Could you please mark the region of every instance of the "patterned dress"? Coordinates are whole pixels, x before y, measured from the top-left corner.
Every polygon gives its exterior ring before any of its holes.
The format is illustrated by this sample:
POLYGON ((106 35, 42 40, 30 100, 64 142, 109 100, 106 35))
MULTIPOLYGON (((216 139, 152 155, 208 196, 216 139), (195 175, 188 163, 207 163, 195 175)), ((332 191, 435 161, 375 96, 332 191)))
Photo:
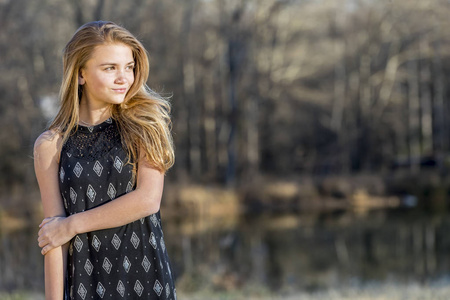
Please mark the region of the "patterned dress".
MULTIPOLYGON (((80 234, 71 239, 69 248, 66 293, 65 299, 177 299, 169 260, 164 241, 159 212, 120 227, 80 234)), ((120 135, 116 122, 111 118, 101 124, 91 127, 80 126, 69 138, 62 148, 59 170, 59 184, 67 215, 78 213, 104 204, 131 191, 135 188, 132 182, 132 168, 128 163, 127 153, 122 147, 120 135)))

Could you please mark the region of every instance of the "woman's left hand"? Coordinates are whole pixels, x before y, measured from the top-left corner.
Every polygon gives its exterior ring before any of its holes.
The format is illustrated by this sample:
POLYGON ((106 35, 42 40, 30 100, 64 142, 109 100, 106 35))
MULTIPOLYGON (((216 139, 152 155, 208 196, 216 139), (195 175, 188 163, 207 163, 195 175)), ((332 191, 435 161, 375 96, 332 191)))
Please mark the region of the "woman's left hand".
POLYGON ((42 249, 40 254, 44 255, 51 250, 58 247, 63 245, 71 240, 74 235, 69 230, 68 218, 64 217, 48 217, 50 218, 45 218, 39 226, 40 228, 38 235, 38 241, 39 245, 42 249))

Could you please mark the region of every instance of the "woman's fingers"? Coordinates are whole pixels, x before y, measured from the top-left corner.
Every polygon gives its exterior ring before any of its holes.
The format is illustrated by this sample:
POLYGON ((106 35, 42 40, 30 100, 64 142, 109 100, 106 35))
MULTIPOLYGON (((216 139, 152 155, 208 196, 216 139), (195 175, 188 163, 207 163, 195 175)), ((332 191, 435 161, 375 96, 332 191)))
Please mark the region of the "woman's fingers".
POLYGON ((38 233, 38 239, 37 239, 39 247, 42 248, 47 245, 48 241, 48 240, 45 235, 44 228, 41 228, 38 233))
POLYGON ((65 243, 70 240, 71 237, 67 236, 67 230, 64 229, 64 223, 65 217, 51 217, 49 218, 45 218, 40 225, 40 229, 38 233, 38 244, 41 248, 41 253, 44 255, 53 249, 64 244, 65 243))
POLYGON ((48 240, 44 237, 45 236, 39 235, 38 239, 37 239, 39 247, 41 248, 47 245, 48 244, 48 240))
POLYGON ((41 228, 47 223, 56 218, 57 217, 50 217, 43 219, 44 220, 40 223, 39 227, 41 228))
POLYGON ((48 244, 43 240, 39 240, 41 241, 38 241, 38 245, 41 249, 42 248, 48 244))
POLYGON ((39 243, 39 247, 43 249, 41 249, 41 254, 44 255, 49 251, 55 248, 51 243, 47 243, 46 241, 40 241, 39 243))
POLYGON ((44 228, 41 228, 38 233, 38 242, 44 239, 45 239, 44 228))
POLYGON ((48 222, 47 218, 45 219, 40 223, 39 228, 43 228, 41 227, 43 226, 48 222))

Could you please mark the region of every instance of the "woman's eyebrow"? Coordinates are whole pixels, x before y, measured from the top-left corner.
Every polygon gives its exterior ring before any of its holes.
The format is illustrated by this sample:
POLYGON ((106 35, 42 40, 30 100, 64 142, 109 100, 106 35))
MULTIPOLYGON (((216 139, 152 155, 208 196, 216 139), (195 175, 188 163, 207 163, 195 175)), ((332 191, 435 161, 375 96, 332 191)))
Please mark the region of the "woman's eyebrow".
MULTIPOLYGON (((114 65, 118 65, 118 63, 108 62, 104 63, 103 63, 98 66, 114 65)), ((133 61, 131 61, 126 64, 126 65, 135 64, 135 62, 133 61)))

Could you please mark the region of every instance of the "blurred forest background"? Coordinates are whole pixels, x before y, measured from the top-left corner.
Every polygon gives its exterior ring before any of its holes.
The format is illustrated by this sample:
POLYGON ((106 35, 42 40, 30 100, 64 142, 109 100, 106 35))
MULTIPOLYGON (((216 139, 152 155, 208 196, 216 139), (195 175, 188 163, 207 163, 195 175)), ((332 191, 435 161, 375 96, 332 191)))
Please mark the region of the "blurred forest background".
POLYGON ((150 54, 150 87, 166 96, 172 96, 173 130, 176 148, 176 164, 168 174, 167 203, 185 207, 181 200, 192 201, 209 197, 223 201, 215 213, 232 210, 230 202, 249 211, 265 209, 286 210, 309 206, 319 198, 321 205, 347 205, 347 200, 373 206, 405 204, 447 211, 447 197, 450 193, 449 161, 450 63, 450 4, 448 0, 140 0, 127 1, 106 0, 0 0, 0 199, 2 224, 13 224, 14 217, 34 217, 40 204, 33 170, 32 147, 35 139, 44 129, 58 107, 57 95, 62 75, 62 49, 79 26, 91 20, 111 20, 127 28, 141 40, 150 54))
POLYGON ((177 163, 169 175, 173 180, 234 185, 254 175, 267 174, 288 178, 300 174, 321 175, 387 171, 395 164, 406 164, 411 170, 420 168, 422 159, 427 158, 443 166, 449 150, 448 87, 450 36, 445 32, 449 25, 447 0, 405 1, 335 0, 331 1, 279 0, 243 1, 239 0, 136 1, 89 0, 68 2, 55 0, 15 1, 2 0, 0 4, 1 106, 1 189, 8 193, 34 184, 34 176, 30 170, 32 144, 57 107, 57 94, 61 79, 61 51, 73 32, 82 24, 91 20, 106 19, 121 24, 137 35, 147 48, 151 57, 151 74, 149 86, 165 95, 172 95, 174 133, 177 151, 177 163))
POLYGON ((264 174, 287 177, 299 174, 346 174, 365 171, 378 172, 390 169, 395 162, 407 164, 411 169, 420 168, 420 159, 428 158, 440 165, 444 163, 449 151, 448 86, 450 67, 450 36, 445 32, 449 25, 447 1, 300 1, 239 1, 235 0, 199 1, 123 1, 91 0, 67 2, 54 0, 12 1, 2 0, 1 5, 1 112, 1 188, 8 193, 26 186, 34 186, 34 175, 30 172, 32 144, 57 107, 57 95, 61 79, 61 50, 79 25, 92 20, 105 19, 121 24, 137 35, 147 48, 151 57, 151 74, 149 86, 165 95, 173 95, 173 128, 177 151, 177 162, 169 177, 174 179, 208 183, 235 184, 253 175, 264 174))

